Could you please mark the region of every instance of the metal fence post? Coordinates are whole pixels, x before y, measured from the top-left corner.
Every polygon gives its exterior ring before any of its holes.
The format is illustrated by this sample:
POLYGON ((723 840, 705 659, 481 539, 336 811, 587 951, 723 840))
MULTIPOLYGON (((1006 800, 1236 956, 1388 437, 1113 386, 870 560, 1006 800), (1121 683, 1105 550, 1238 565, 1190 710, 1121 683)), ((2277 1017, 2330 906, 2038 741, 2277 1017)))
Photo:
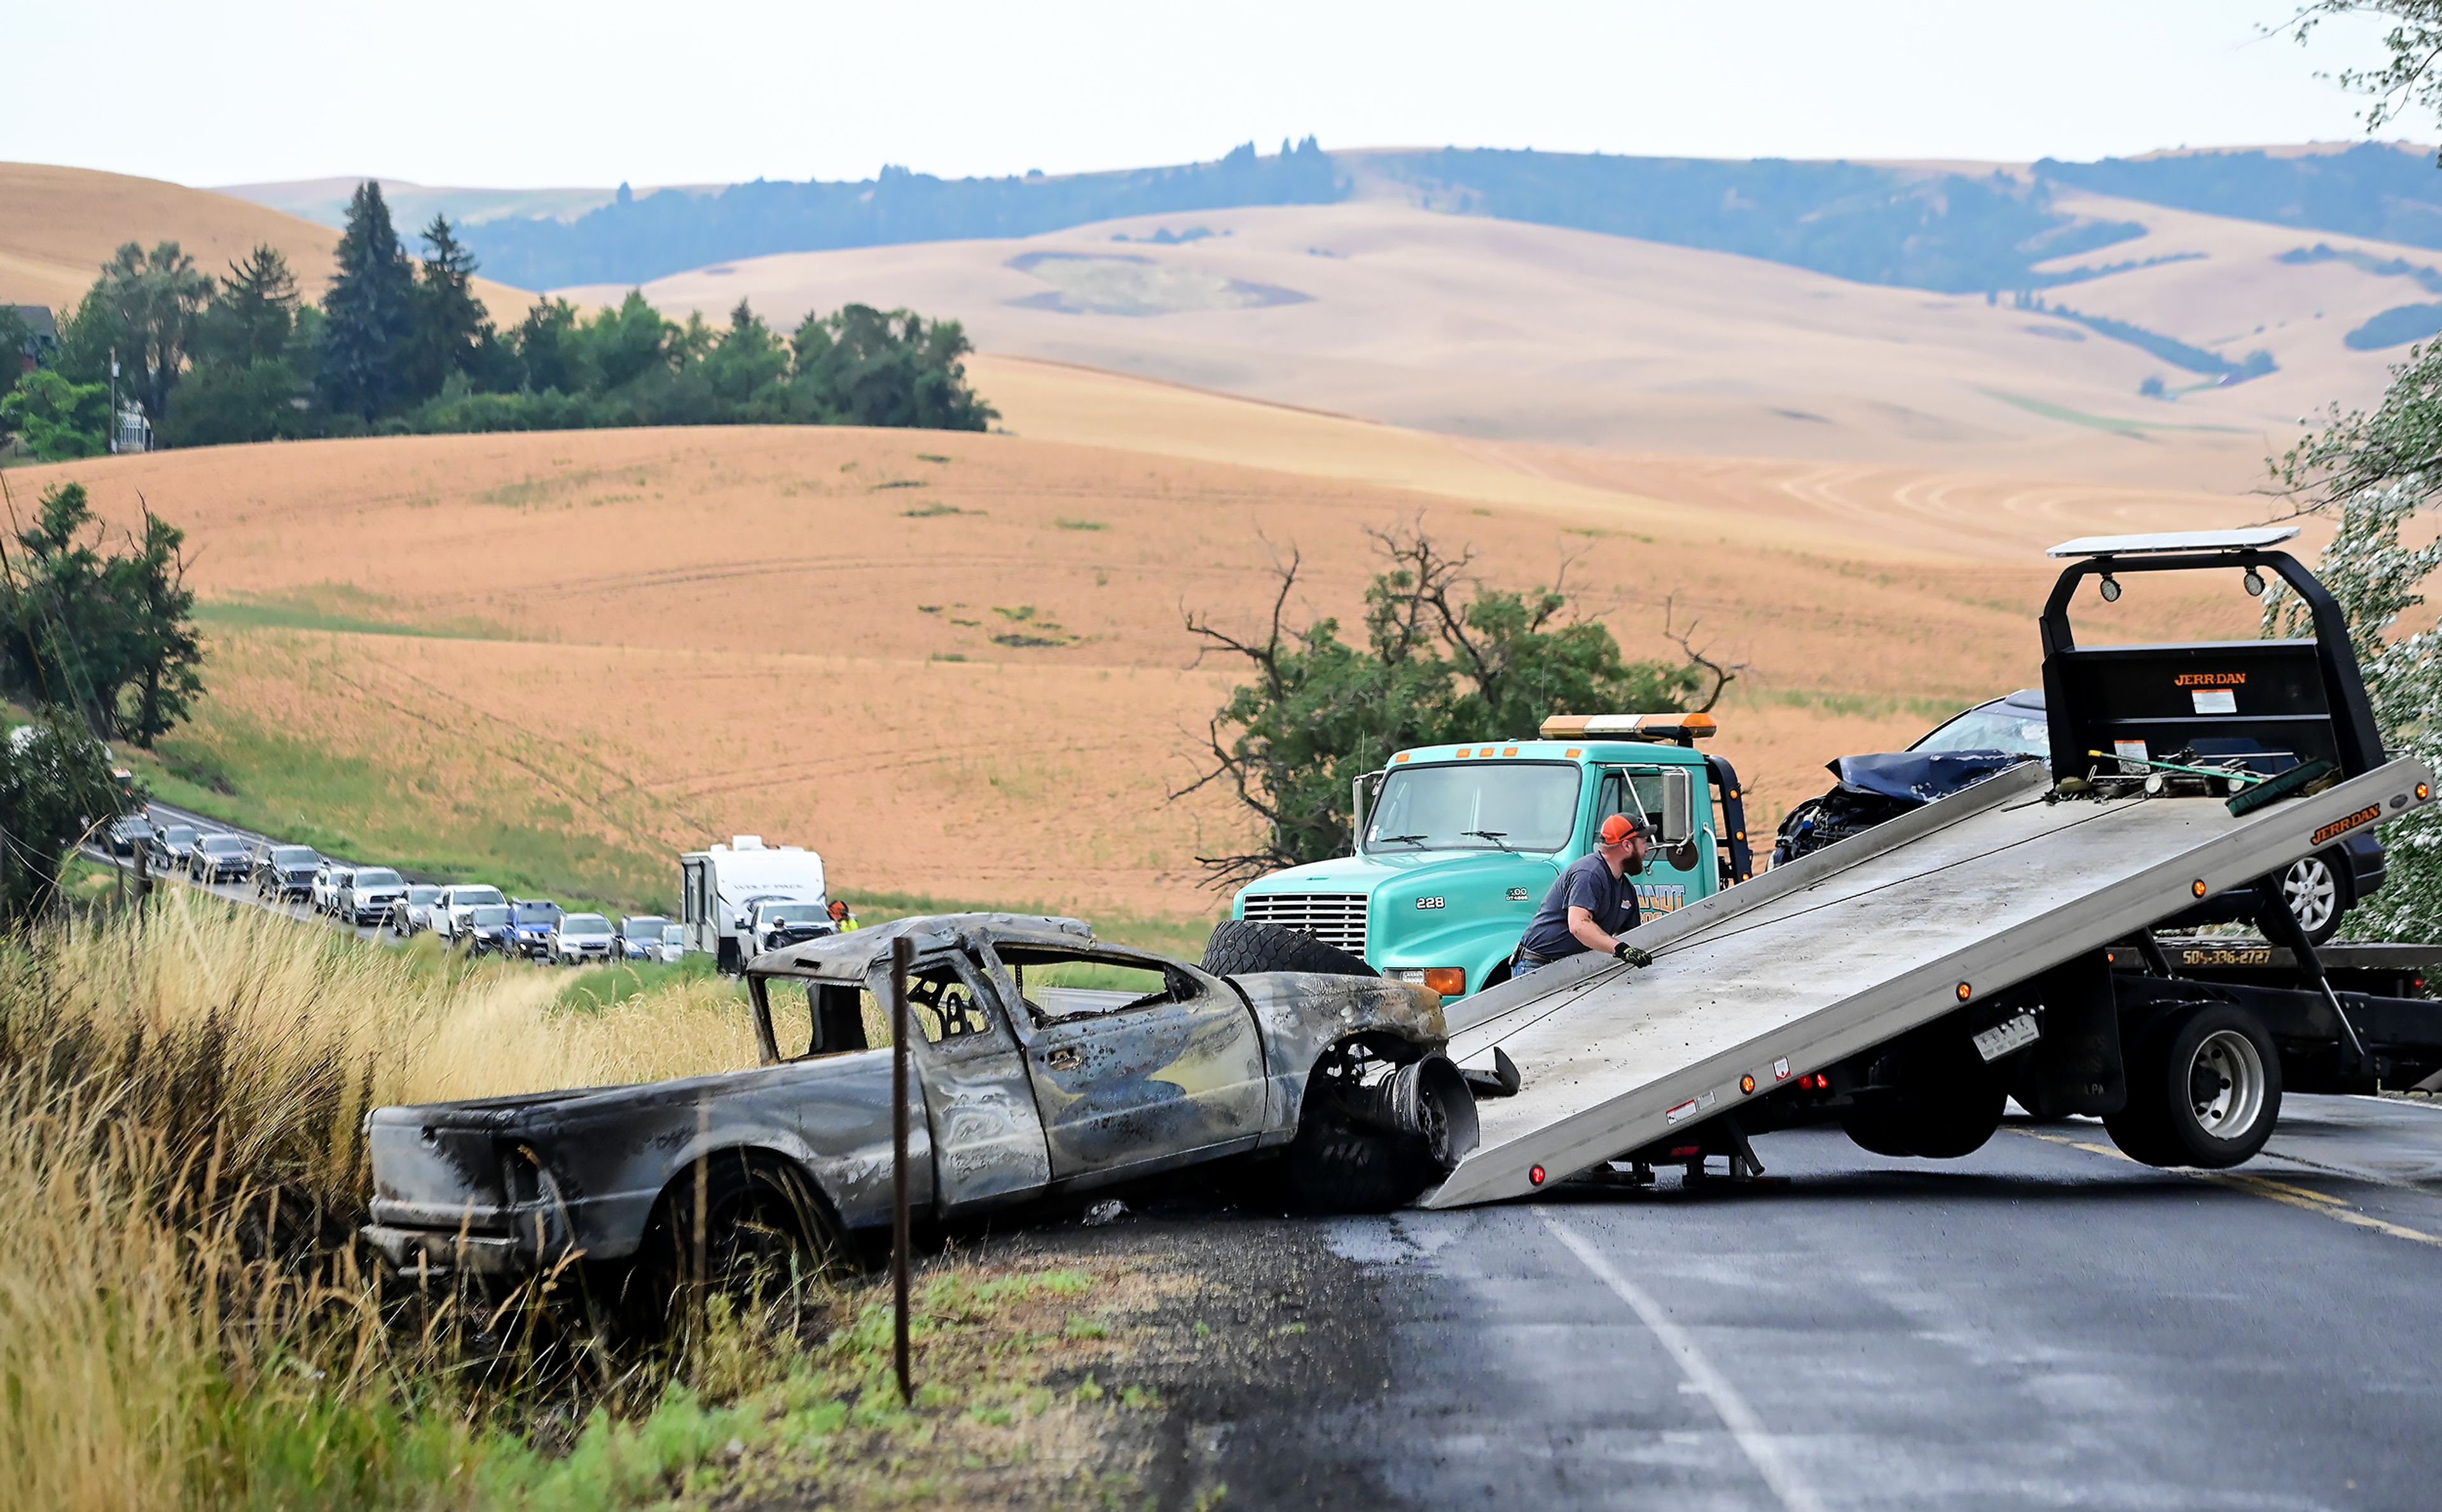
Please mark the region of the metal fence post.
POLYGON ((903 934, 892 941, 891 1012, 893 1077, 893 1138, 894 1158, 893 1229, 894 1352, 897 1379, 903 1404, 912 1402, 909 1337, 911 1231, 908 1161, 909 1127, 909 1048, 910 1018, 907 982, 912 967, 912 943, 903 934))

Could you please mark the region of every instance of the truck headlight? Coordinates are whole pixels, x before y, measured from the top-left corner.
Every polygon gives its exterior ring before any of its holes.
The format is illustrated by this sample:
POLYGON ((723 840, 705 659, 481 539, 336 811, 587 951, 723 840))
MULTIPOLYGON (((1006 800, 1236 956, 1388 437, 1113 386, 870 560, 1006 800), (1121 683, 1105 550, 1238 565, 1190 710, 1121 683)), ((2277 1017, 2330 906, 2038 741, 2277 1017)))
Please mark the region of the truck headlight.
POLYGON ((1394 968, 1383 974, 1392 979, 1421 986, 1445 997, 1462 995, 1466 993, 1466 970, 1459 967, 1435 967, 1431 968, 1394 968))

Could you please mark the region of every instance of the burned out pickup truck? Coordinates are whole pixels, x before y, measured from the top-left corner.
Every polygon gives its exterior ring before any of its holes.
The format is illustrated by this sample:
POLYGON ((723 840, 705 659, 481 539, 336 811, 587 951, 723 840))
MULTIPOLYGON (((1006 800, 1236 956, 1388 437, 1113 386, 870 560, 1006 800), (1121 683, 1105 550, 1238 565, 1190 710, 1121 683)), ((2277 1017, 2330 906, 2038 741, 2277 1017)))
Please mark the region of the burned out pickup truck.
POLYGON ((761 1067, 659 1083, 375 1110, 367 1119, 375 1189, 366 1238, 404 1270, 527 1274, 570 1260, 678 1269, 783 1258, 829 1262, 855 1231, 887 1228, 892 1204, 892 1059, 884 1045, 893 938, 910 938, 910 1178, 917 1213, 948 1219, 1228 1157, 1255 1157, 1291 1200, 1309 1206, 1390 1207, 1445 1175, 1474 1145, 1477 1123, 1469 1083, 1447 1057, 1439 997, 1421 988, 1365 975, 1259 971, 1226 976, 1164 956, 1100 941, 1077 920, 975 913, 910 919, 769 952, 749 963, 747 984, 761 1067))

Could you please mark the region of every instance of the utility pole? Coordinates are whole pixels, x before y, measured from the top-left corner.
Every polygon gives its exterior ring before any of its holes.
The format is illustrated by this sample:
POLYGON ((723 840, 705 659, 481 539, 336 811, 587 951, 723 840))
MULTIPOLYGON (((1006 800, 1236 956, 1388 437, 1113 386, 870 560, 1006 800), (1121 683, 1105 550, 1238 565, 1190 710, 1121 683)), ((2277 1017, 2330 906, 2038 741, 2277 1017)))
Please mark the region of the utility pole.
POLYGON ((110 378, 109 413, 107 423, 109 453, 116 455, 119 449, 119 423, 116 386, 119 373, 119 366, 114 344, 110 349, 110 378))
POLYGON ((908 977, 912 970, 912 942, 903 933, 892 940, 891 1002, 894 1175, 893 1221, 894 1360, 902 1404, 913 1403, 909 1345, 911 1232, 908 1155, 909 1134, 909 1025, 908 977))

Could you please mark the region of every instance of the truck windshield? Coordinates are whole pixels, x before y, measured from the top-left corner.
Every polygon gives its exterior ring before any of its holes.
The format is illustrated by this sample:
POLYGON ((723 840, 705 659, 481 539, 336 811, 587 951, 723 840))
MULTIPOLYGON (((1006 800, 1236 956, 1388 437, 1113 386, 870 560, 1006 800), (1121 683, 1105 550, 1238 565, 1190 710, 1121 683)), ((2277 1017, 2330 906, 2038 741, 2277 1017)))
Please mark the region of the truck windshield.
POLYGON ((1568 763, 1470 762, 1395 769, 1385 781, 1367 830, 1365 852, 1384 855, 1428 850, 1467 849, 1550 852, 1565 847, 1573 832, 1579 790, 1579 769, 1568 763))

